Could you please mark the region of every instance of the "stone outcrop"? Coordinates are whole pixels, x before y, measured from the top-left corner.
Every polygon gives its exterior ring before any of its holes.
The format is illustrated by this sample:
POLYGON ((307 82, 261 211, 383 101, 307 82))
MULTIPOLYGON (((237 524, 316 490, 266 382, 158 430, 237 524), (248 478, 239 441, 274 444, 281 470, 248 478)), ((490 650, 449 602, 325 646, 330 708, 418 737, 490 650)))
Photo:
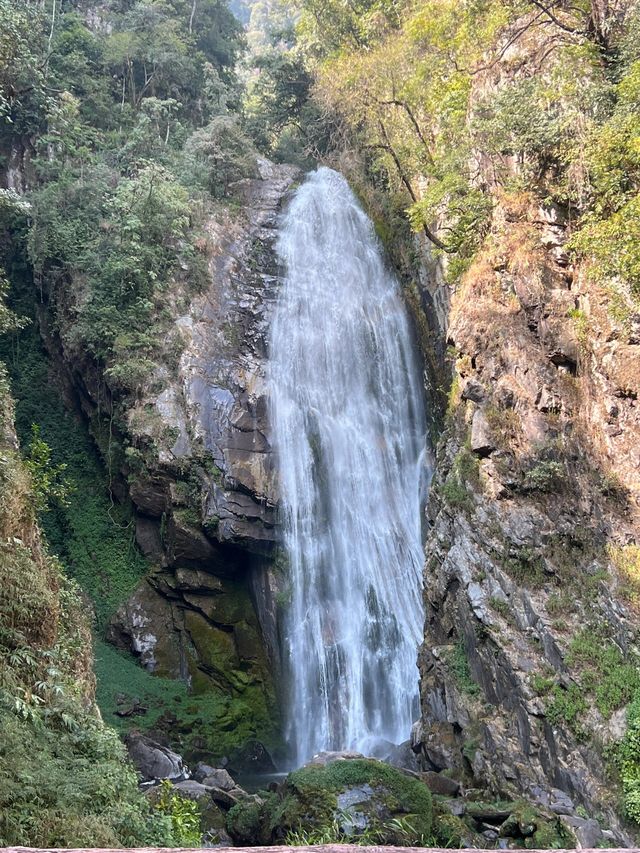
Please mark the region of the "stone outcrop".
POLYGON ((160 744, 138 732, 132 732, 124 739, 130 759, 143 781, 153 781, 166 779, 177 783, 188 778, 189 774, 181 756, 167 747, 160 744))
MULTIPOLYGON (((208 220, 206 228, 210 244, 210 286, 174 321, 184 343, 176 377, 163 380, 160 393, 147 395, 127 409, 127 427, 131 442, 144 447, 144 466, 128 473, 129 493, 136 509, 136 540, 157 569, 117 613, 108 630, 109 640, 136 653, 147 670, 185 680, 197 691, 210 683, 233 696, 252 688, 272 692, 268 655, 275 642, 265 643, 251 591, 264 586, 269 594, 260 596, 259 607, 268 613, 276 593, 268 570, 274 556, 276 491, 268 431, 265 379, 266 335, 278 279, 273 248, 280 205, 298 170, 260 160, 260 178, 245 180, 233 190, 242 200, 241 216, 222 212, 208 220)), ((264 627, 274 635, 275 617, 264 627)))
POLYGON ((134 477, 129 491, 140 513, 138 542, 151 556, 158 553, 158 537, 153 535, 153 521, 168 515, 163 535, 172 541, 164 549, 167 560, 188 565, 214 565, 216 574, 236 574, 231 546, 259 555, 271 555, 276 538, 274 532, 276 495, 268 432, 264 366, 269 315, 276 291, 277 271, 273 247, 280 204, 298 171, 292 167, 275 166, 261 159, 259 179, 249 179, 234 187, 242 202, 243 215, 232 217, 227 211, 209 219, 206 228, 211 246, 210 285, 203 294, 192 300, 187 313, 175 319, 183 341, 177 379, 169 381, 157 396, 148 396, 127 410, 128 425, 132 435, 151 440, 156 450, 155 465, 134 477), (185 494, 185 480, 177 482, 176 471, 187 466, 193 471, 199 505, 194 507, 193 495, 185 494))
POLYGON ((277 576, 271 569, 276 559, 276 490, 268 430, 265 378, 266 334, 279 278, 273 246, 282 201, 300 172, 292 166, 276 166, 260 158, 255 176, 231 187, 237 206, 217 206, 205 221, 201 250, 208 262, 206 286, 194 295, 186 268, 167 289, 165 311, 170 320, 165 342, 161 342, 155 368, 136 393, 125 396, 73 336, 74 306, 60 299, 52 311, 42 310, 39 319, 44 341, 58 368, 68 403, 86 417, 110 468, 113 496, 133 504, 136 542, 154 569, 112 619, 106 634, 113 644, 134 653, 151 673, 183 679, 195 693, 213 689, 241 699, 248 707, 258 703, 276 722, 273 677, 275 663, 277 576))
MULTIPOLYGON (((630 322, 620 323, 607 308, 609 297, 570 262, 564 246, 569 228, 560 208, 499 190, 489 239, 453 297, 446 337, 455 354, 454 377, 429 507, 425 580, 426 628, 420 657, 422 718, 414 731, 413 745, 425 769, 450 772, 465 785, 501 798, 523 797, 561 816, 584 846, 613 841, 630 842, 606 763, 606 750, 624 735, 625 707, 632 695, 623 674, 637 666, 636 619, 629 578, 624 575, 624 555, 638 543, 640 422, 637 318, 629 306, 630 322)), ((494 164, 478 158, 486 191, 496 190, 494 164)), ((508 71, 496 66, 474 85, 496 86, 508 71)))

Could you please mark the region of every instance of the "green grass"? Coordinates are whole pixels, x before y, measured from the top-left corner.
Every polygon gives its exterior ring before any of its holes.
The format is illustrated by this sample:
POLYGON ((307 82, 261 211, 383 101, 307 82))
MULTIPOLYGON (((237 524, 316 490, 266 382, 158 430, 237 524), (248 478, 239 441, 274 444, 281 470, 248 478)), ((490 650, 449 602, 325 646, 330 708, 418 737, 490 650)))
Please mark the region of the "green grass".
POLYGON ((190 694, 184 682, 153 675, 141 667, 132 656, 122 653, 100 638, 94 638, 95 671, 97 680, 96 697, 105 721, 123 734, 133 728, 150 729, 162 725, 165 718, 171 726, 171 734, 188 758, 202 748, 214 758, 221 757, 256 736, 269 747, 276 747, 273 721, 267 718, 264 706, 264 696, 259 686, 248 687, 241 695, 232 697, 213 688, 199 695, 190 694), (144 715, 121 717, 115 713, 117 709, 126 707, 136 700, 147 710, 144 715), (120 707, 116 701, 119 693, 127 698, 120 707))
POLYGON ((461 639, 451 650, 447 657, 447 662, 452 673, 456 684, 460 690, 468 696, 474 697, 480 693, 480 687, 473 677, 463 641, 461 639))
POLYGON ((472 509, 472 493, 479 483, 479 460, 473 454, 466 444, 460 449, 455 458, 449 475, 441 488, 441 495, 450 507, 468 510, 472 509))
MULTIPOLYGON (((62 399, 61 389, 54 382, 48 360, 34 323, 11 338, 0 341, 0 357, 6 360, 13 394, 16 400, 16 427, 24 452, 32 438, 32 425, 37 423, 42 439, 50 446, 52 465, 66 465, 65 477, 71 487, 66 506, 59 505, 42 514, 40 520, 52 550, 62 561, 67 571, 90 597, 94 606, 98 628, 102 629, 116 608, 130 596, 149 569, 149 564, 135 545, 132 515, 129 507, 120 505, 111 499, 109 491, 110 478, 84 423, 69 413, 62 399)), ((16 280, 18 293, 12 304, 21 315, 33 315, 27 282, 16 280)))
POLYGON ((547 706, 547 717, 553 725, 565 724, 574 733, 578 740, 584 740, 586 736, 582 723, 584 716, 590 706, 580 685, 572 684, 565 689, 557 685, 552 689, 551 700, 547 706))
POLYGON ((571 667, 579 670, 581 687, 593 696, 597 707, 604 717, 608 718, 617 710, 630 702, 640 689, 640 670, 637 657, 625 657, 619 648, 599 628, 584 628, 572 639, 566 661, 571 667))

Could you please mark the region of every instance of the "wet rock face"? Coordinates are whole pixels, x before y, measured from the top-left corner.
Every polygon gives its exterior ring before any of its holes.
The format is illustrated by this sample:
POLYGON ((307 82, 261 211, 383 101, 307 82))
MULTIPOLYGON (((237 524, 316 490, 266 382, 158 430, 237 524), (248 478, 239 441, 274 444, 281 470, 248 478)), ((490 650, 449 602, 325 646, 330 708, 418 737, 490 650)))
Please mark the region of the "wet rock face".
MULTIPOLYGON (((219 546, 231 545, 258 555, 270 555, 276 540, 275 525, 276 488, 270 444, 265 380, 266 342, 270 312, 276 295, 278 278, 273 247, 282 200, 299 171, 293 167, 278 166, 259 160, 260 179, 249 179, 234 187, 243 204, 243 215, 232 219, 225 213, 209 220, 206 228, 212 248, 210 267, 211 282, 206 292, 192 301, 188 313, 175 319, 184 343, 176 381, 169 381, 157 396, 143 399, 128 415, 130 429, 152 436, 158 448, 155 466, 134 477, 130 494, 143 516, 152 520, 170 514, 169 538, 174 562, 204 565, 228 562, 228 553, 221 555, 219 546), (180 509, 182 505, 194 508, 182 481, 176 487, 176 470, 191 468, 191 488, 197 492, 196 518, 180 509), (153 420, 148 413, 153 406, 153 420)), ((138 540, 152 554, 156 549, 148 521, 141 521, 138 540)))
POLYGON ((189 772, 184 764, 181 756, 168 748, 137 732, 132 732, 126 737, 125 742, 129 757, 143 781, 151 781, 167 779, 177 783, 188 778, 189 772))

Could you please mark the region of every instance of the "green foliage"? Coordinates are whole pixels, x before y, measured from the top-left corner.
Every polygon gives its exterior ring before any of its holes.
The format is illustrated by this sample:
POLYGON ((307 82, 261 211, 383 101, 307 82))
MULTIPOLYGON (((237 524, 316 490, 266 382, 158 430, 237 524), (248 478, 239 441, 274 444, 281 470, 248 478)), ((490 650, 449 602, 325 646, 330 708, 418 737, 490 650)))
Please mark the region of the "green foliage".
POLYGON ((545 572, 545 566, 543 558, 527 546, 516 548, 510 548, 503 560, 504 567, 508 574, 518 583, 530 588, 541 588, 550 578, 545 572))
POLYGON ((24 4, 18 0, 2 0, 0 7, 0 129, 7 138, 3 150, 19 147, 25 135, 31 137, 38 154, 32 161, 29 255, 41 292, 46 291, 51 312, 75 344, 92 353, 104 365, 109 383, 119 394, 134 393, 149 380, 164 353, 167 322, 163 306, 168 287, 177 277, 197 291, 206 275, 206 241, 196 233, 207 201, 191 173, 192 152, 184 147, 190 136, 201 140, 209 171, 205 186, 217 196, 225 195, 229 183, 254 171, 253 151, 227 110, 238 105, 238 86, 234 68, 244 44, 241 27, 222 0, 175 1, 153 0, 111 4, 100 11, 100 26, 94 26, 72 3, 24 4))
POLYGON ((229 186, 240 179, 257 176, 255 156, 248 141, 242 132, 236 118, 228 114, 214 117, 209 124, 195 132, 187 144, 187 149, 195 162, 196 174, 214 198, 222 198, 229 194, 229 186))
POLYGON ((10 332, 15 332, 25 327, 28 323, 28 319, 17 315, 7 306, 6 300, 11 286, 5 276, 4 270, 0 267, 0 336, 10 332))
POLYGON ((249 739, 256 738, 270 747, 279 746, 276 739, 277 721, 270 709, 266 708, 263 685, 253 683, 233 697, 226 692, 213 688, 208 680, 206 691, 194 694, 183 681, 151 674, 140 666, 133 656, 122 653, 103 640, 95 638, 96 699, 104 719, 122 734, 132 729, 161 729, 167 720, 178 719, 183 750, 197 752, 204 748, 210 756, 221 758, 246 743, 249 739), (141 716, 122 717, 116 713, 123 710, 121 696, 126 697, 125 703, 137 699, 145 710, 141 716))
POLYGON ((62 506, 68 506, 68 498, 71 486, 64 476, 67 467, 65 463, 54 465, 51 459, 51 447, 42 439, 40 428, 37 424, 32 424, 31 439, 26 452, 24 463, 31 476, 31 481, 35 503, 35 507, 38 512, 43 512, 53 503, 62 506))
POLYGON ((567 725, 579 739, 585 738, 585 732, 582 724, 583 718, 588 709, 588 702, 581 687, 575 684, 571 684, 566 688, 556 685, 551 692, 551 700, 547 706, 546 712, 549 720, 553 725, 567 725))
POLYGON ((508 602, 501 598, 494 596, 489 599, 490 606, 506 621, 511 624, 515 624, 515 618, 508 602))
MULTIPOLYGON (((51 483, 65 501, 54 500, 49 507, 42 506, 41 521, 52 549, 95 604, 98 626, 102 627, 120 603, 128 597, 148 570, 148 564, 136 547, 129 509, 113 502, 110 496, 110 476, 98 456, 87 430, 64 406, 59 390, 52 381, 47 362, 36 328, 33 324, 21 332, 17 341, 20 359, 12 359, 10 341, 0 348, 0 354, 7 356, 13 392, 17 398, 16 421, 18 433, 27 451, 27 464, 34 467, 30 443, 35 423, 38 440, 49 448, 49 457, 42 470, 42 446, 38 466, 47 477, 53 476, 51 483)), ((20 303, 29 311, 26 281, 20 303)), ((111 449, 115 454, 116 448, 114 438, 111 449)))
POLYGON ((534 491, 546 493, 556 491, 560 488, 564 481, 566 474, 565 468, 561 463, 553 461, 541 461, 526 472, 523 481, 523 489, 530 491, 534 491))
POLYGON ((619 648, 602 631, 595 628, 586 628, 572 639, 567 657, 567 663, 580 671, 580 683, 583 689, 594 696, 597 708, 607 719, 615 711, 630 702, 640 688, 640 668, 635 657, 625 657, 619 648))
POLYGON ((245 127, 260 149, 280 162, 295 162, 305 167, 310 165, 307 155, 309 151, 321 151, 327 147, 327 127, 319 110, 312 98, 313 76, 306 65, 301 51, 295 48, 285 49, 280 46, 264 51, 255 58, 254 66, 258 73, 248 90, 245 105, 245 127))
MULTIPOLYGON (((144 335, 153 319, 155 300, 166 288, 181 259, 188 260, 187 228, 190 221, 190 207, 187 192, 163 166, 151 161, 141 161, 130 175, 119 180, 113 190, 107 185, 108 174, 101 168, 86 172, 82 180, 65 170, 33 195, 33 225, 29 238, 30 259, 39 275, 60 276, 63 268, 86 275, 86 290, 77 314, 73 334, 99 358, 106 360, 115 355, 122 361, 134 355, 141 365, 140 353, 146 356, 153 347, 144 335)), ((137 376, 127 376, 121 371, 112 375, 114 382, 135 387, 137 376)))
POLYGON ((45 847, 78 846, 132 846, 145 845, 178 846, 179 838, 174 836, 170 821, 154 814, 138 790, 136 774, 126 763, 123 747, 113 732, 103 727, 96 718, 82 713, 77 705, 67 703, 59 714, 46 716, 47 707, 27 720, 0 706, 0 724, 3 734, 0 750, 0 844, 45 847))
POLYGON ((466 445, 456 455, 450 472, 441 489, 441 494, 445 501, 453 508, 467 508, 471 506, 473 490, 479 485, 479 460, 466 445))
MULTIPOLYGON (((547 716, 553 724, 566 724, 580 740, 587 736, 582 720, 593 702, 604 717, 608 718, 618 709, 630 703, 629 720, 635 719, 633 711, 640 695, 640 669, 635 655, 625 656, 601 628, 592 627, 581 630, 571 641, 566 661, 574 673, 576 681, 566 688, 560 685, 554 685, 550 692, 545 690, 550 699, 547 709, 547 716)), ((640 777, 640 771, 633 769, 635 758, 634 730, 631 722, 627 734, 617 753, 617 760, 621 764, 625 794, 629 793, 628 808, 631 817, 634 807, 633 801, 638 789, 634 780, 634 772, 640 777)), ((640 812, 636 812, 636 820, 640 812)))
POLYGON ((625 812, 630 819, 640 825, 640 693, 634 699, 627 712, 627 729, 624 737, 616 751, 615 758, 621 774, 623 788, 625 812))
POLYGON ((161 784, 161 791, 159 799, 156 805, 156 810, 170 818, 174 837, 178 846, 187 847, 196 847, 201 846, 202 840, 200 828, 200 811, 197 802, 185 798, 176 793, 168 780, 163 780, 161 784))
MULTIPOLYGON (((290 830, 284 840, 285 846, 302 846, 349 843, 352 835, 345 833, 343 826, 348 819, 348 815, 337 814, 329 823, 312 828, 301 828, 297 830, 290 830)), ((352 843, 362 846, 375 845, 379 838, 379 832, 367 827, 353 839, 352 843)))
MULTIPOLYGON (((0 846, 131 846, 150 844, 175 845, 170 822, 155 817, 138 789, 136 775, 125 759, 124 749, 114 732, 104 727, 92 702, 91 641, 77 586, 64 577, 59 562, 50 556, 36 523, 32 481, 39 485, 42 502, 53 486, 45 484, 50 470, 48 448, 35 446, 31 475, 15 450, 12 432, 10 398, 3 368, 0 397, 6 416, 0 441, 0 731, 0 846)), ((34 442, 42 442, 36 432, 34 442)))
POLYGON ((538 694, 542 696, 547 695, 553 688, 555 684, 554 678, 550 675, 534 674, 531 678, 530 682, 533 690, 538 694))
POLYGON ((432 819, 431 793, 422 782, 406 776, 396 769, 377 761, 365 759, 332 762, 324 766, 308 766, 289 774, 281 795, 268 797, 263 805, 252 803, 237 805, 229 811, 227 825, 233 837, 245 843, 266 843, 270 840, 284 838, 297 845, 312 841, 316 843, 329 843, 334 840, 355 843, 379 843, 400 845, 423 844, 431 837, 432 819), (391 817, 385 820, 372 811, 370 824, 362 834, 348 820, 343 821, 337 805, 337 796, 340 792, 361 785, 370 785, 391 817))
POLYGON ((457 686, 463 693, 470 697, 476 697, 481 693, 480 685, 474 680, 463 640, 461 638, 450 650, 447 656, 447 663, 457 686))
MULTIPOLYGON (((585 156, 591 188, 591 202, 570 245, 579 254, 587 258, 591 267, 591 274, 599 280, 612 282, 618 291, 624 293, 628 287, 636 303, 640 294, 640 251, 639 247, 640 197, 640 154, 637 143, 640 127, 638 107, 640 103, 640 60, 635 49, 629 49, 630 41, 623 38, 622 60, 619 71, 619 82, 612 88, 613 107, 607 121, 594 127, 586 145, 585 156)), ((637 24, 638 12, 634 9, 628 22, 628 35, 637 24)))
POLYGON ((13 0, 0 0, 0 138, 6 138, 11 134, 28 134, 38 127, 40 114, 46 107, 45 75, 41 60, 44 45, 42 34, 43 16, 41 10, 13 0))

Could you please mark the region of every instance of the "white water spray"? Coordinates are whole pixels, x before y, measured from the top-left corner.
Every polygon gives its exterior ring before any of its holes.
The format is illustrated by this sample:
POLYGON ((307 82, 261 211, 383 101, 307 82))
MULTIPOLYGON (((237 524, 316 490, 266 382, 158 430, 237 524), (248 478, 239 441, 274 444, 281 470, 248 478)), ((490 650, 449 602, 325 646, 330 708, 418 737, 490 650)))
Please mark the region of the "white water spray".
POLYGON ((410 332, 397 281, 385 267, 372 225, 342 176, 328 168, 318 168, 297 191, 282 222, 277 251, 285 273, 274 312, 270 338, 270 397, 274 443, 279 461, 285 546, 289 567, 290 599, 285 623, 285 670, 289 686, 288 733, 296 767, 323 750, 352 749, 380 756, 388 746, 406 740, 418 711, 417 651, 423 629, 421 515, 421 499, 425 484, 425 427, 420 376, 414 360, 410 332))

